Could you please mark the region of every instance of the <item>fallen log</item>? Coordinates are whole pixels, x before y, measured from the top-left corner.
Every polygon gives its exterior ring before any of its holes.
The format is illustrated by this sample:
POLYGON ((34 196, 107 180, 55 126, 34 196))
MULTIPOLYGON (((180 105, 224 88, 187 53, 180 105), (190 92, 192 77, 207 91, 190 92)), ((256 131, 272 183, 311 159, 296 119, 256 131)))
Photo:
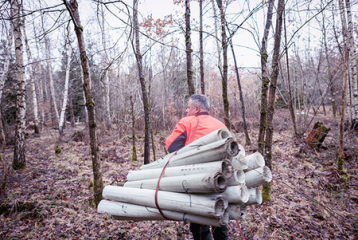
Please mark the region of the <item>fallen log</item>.
MULTIPOLYGON (((114 201, 102 200, 98 206, 98 213, 106 213, 112 215, 115 219, 120 220, 131 220, 135 221, 156 220, 168 220, 162 216, 156 208, 149 207, 138 205, 114 201)), ((212 226, 220 226, 225 224, 229 221, 225 217, 219 218, 210 218, 197 215, 189 214, 185 213, 166 210, 162 210, 165 217, 169 218, 169 220, 182 221, 185 221, 212 226)))
MULTIPOLYGON (((224 213, 225 207, 225 200, 220 195, 214 196, 209 196, 193 194, 178 193, 162 191, 158 191, 157 198, 158 196, 158 204, 161 209, 166 210, 189 213, 195 215, 217 218, 221 218, 224 213)), ((108 200, 134 204, 156 208, 155 199, 155 190, 112 186, 106 186, 103 191, 103 197, 108 200)))
POLYGON ((230 159, 234 156, 238 155, 239 149, 238 143, 232 139, 234 138, 225 138, 227 139, 220 140, 213 143, 190 150, 180 154, 174 153, 169 154, 162 158, 161 158, 154 162, 141 166, 140 170, 158 168, 163 168, 170 158, 170 160, 167 166, 170 167, 176 166, 193 164, 209 162, 218 161, 224 159, 230 159))
POLYGON ((267 183, 271 181, 272 179, 272 174, 270 169, 266 166, 258 168, 245 172, 245 182, 247 187, 250 188, 254 188, 259 186, 263 184, 263 183, 267 183))
MULTIPOLYGON (((189 175, 169 177, 162 178, 159 183, 159 190, 166 191, 176 192, 181 193, 210 193, 212 192, 221 193, 225 191, 227 187, 227 181, 224 177, 219 171, 214 173, 205 173, 189 175)), ((151 189, 155 190, 158 183, 158 178, 154 179, 146 179, 144 180, 125 182, 124 187, 151 189)))
MULTIPOLYGON (((223 161, 218 161, 199 164, 195 164, 187 165, 183 166, 171 167, 166 168, 164 173, 162 177, 164 178, 166 177, 181 176, 197 174, 204 173, 221 172, 226 179, 230 178, 234 174, 233 168, 229 160, 221 160, 223 161)), ((129 171, 127 177, 127 181, 135 181, 148 179, 159 178, 162 172, 161 167, 156 169, 151 169, 135 171, 129 171)))

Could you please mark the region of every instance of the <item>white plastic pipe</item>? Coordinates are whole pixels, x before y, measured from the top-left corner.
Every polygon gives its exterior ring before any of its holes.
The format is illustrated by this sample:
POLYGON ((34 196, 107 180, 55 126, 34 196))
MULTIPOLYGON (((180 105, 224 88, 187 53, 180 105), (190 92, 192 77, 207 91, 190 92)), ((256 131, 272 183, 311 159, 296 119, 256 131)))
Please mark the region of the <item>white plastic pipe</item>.
POLYGON ((217 161, 228 158, 232 158, 232 157, 237 155, 239 151, 238 143, 232 139, 234 138, 226 138, 207 145, 201 146, 185 152, 180 154, 174 153, 169 154, 161 158, 154 162, 141 166, 141 170, 148 169, 158 168, 162 168, 169 160, 168 167, 178 166, 185 165, 201 163, 217 161))
POLYGON ((246 205, 248 205, 261 204, 262 202, 262 197, 261 190, 257 188, 253 188, 255 189, 251 189, 248 191, 249 197, 248 201, 244 204, 246 205))
MULTIPOLYGON (((120 220, 132 220, 136 221, 155 220, 167 220, 159 213, 158 209, 149 207, 132 204, 113 201, 103 200, 99 203, 97 213, 106 213, 112 215, 115 219, 120 220)), ((223 217, 218 219, 205 217, 186 213, 166 210, 162 210, 164 216, 171 220, 180 221, 186 221, 201 224, 212 226, 219 226, 223 225, 227 223, 228 219, 223 217)))
POLYGON ((185 146, 178 151, 178 154, 185 153, 183 152, 189 151, 195 148, 210 144, 217 141, 231 137, 232 137, 232 135, 230 131, 228 129, 222 128, 223 129, 219 129, 198 139, 191 143, 185 146))
POLYGON ((225 212, 227 212, 229 215, 229 219, 232 220, 238 220, 245 219, 247 214, 246 207, 244 205, 236 204, 229 204, 229 205, 225 212))
POLYGON ((235 170, 233 176, 231 176, 231 177, 227 179, 228 185, 229 186, 236 186, 240 184, 245 184, 245 175, 243 170, 235 170))
MULTIPOLYGON (((225 208, 224 199, 220 195, 214 196, 209 196, 193 194, 177 193, 162 191, 158 191, 157 197, 159 206, 161 209, 188 213, 195 215, 210 217, 219 218, 223 215, 225 208)), ((108 200, 134 204, 156 208, 155 199, 155 190, 120 187, 116 186, 106 186, 103 191, 103 197, 108 200)))
POLYGON ((258 168, 246 172, 245 173, 246 186, 249 188, 254 188, 259 186, 263 184, 263 183, 267 183, 271 181, 272 179, 272 174, 270 169, 266 166, 258 168))
POLYGON ((243 204, 247 202, 249 198, 248 191, 247 187, 244 185, 239 185, 235 186, 229 186, 224 193, 218 194, 212 194, 207 196, 214 196, 218 197, 222 196, 223 199, 227 200, 229 204, 234 203, 241 203, 243 204))
MULTIPOLYGON (((225 191, 227 187, 227 181, 219 171, 215 173, 205 173, 189 175, 182 176, 178 176, 162 178, 159 183, 159 190, 165 191, 189 193, 213 193, 211 192, 221 193, 225 191)), ((124 187, 138 188, 149 189, 156 189, 158 183, 158 179, 147 179, 145 180, 133 181, 124 183, 124 187)))
POLYGON ((236 155, 238 156, 233 157, 231 162, 234 169, 235 170, 245 170, 249 167, 247 165, 244 157, 240 155, 236 155))
POLYGON ((263 157, 259 152, 256 152, 252 154, 245 157, 244 160, 247 166, 247 169, 244 169, 247 171, 255 169, 261 167, 265 166, 265 161, 263 157))
MULTIPOLYGON (((233 168, 229 160, 221 160, 223 161, 218 161, 206 163, 201 163, 182 166, 172 167, 167 167, 162 177, 164 178, 166 177, 181 176, 205 173, 217 172, 221 172, 226 179, 230 178, 234 174, 233 168)), ((158 168, 156 169, 151 169, 135 171, 129 171, 127 177, 127 181, 135 181, 148 179, 159 178, 163 168, 158 168)))

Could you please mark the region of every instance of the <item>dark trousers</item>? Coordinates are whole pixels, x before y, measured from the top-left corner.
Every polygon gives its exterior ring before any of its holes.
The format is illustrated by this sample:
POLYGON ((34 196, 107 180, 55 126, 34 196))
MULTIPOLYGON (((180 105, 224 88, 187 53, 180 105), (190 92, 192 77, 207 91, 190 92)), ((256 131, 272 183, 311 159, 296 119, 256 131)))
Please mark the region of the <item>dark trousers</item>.
MULTIPOLYGON (((192 232, 194 239, 195 240, 212 240, 210 229, 210 227, 206 225, 203 225, 194 223, 190 223, 190 231, 192 232)), ((227 225, 223 225, 220 227, 212 227, 213 236, 215 240, 228 240, 230 239, 229 236, 227 225)))

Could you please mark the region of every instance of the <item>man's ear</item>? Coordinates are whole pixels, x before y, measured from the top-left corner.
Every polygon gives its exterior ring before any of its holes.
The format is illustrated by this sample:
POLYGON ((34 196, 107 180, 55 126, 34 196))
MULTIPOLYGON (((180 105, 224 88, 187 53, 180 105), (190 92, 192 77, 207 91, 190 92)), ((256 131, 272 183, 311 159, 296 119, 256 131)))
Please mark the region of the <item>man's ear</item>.
POLYGON ((200 111, 200 107, 199 106, 195 106, 195 114, 199 113, 200 111))

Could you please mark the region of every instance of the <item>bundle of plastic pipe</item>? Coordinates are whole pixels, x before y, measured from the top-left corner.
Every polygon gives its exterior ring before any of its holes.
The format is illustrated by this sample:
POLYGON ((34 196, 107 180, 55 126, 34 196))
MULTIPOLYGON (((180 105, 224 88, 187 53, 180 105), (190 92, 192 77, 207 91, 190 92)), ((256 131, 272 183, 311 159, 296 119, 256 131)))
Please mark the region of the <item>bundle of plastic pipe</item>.
POLYGON ((262 197, 258 186, 271 181, 272 175, 270 169, 266 167, 262 156, 259 152, 246 156, 244 148, 234 140, 231 133, 226 129, 220 129, 195 141, 176 152, 167 155, 156 161, 141 167, 139 171, 129 171, 126 182, 123 187, 117 186, 106 186, 103 191, 104 198, 98 206, 98 212, 112 215, 115 219, 140 221, 149 220, 164 220, 187 221, 206 225, 219 226, 226 224, 231 219, 244 219, 246 215, 246 205, 262 204, 262 197))

